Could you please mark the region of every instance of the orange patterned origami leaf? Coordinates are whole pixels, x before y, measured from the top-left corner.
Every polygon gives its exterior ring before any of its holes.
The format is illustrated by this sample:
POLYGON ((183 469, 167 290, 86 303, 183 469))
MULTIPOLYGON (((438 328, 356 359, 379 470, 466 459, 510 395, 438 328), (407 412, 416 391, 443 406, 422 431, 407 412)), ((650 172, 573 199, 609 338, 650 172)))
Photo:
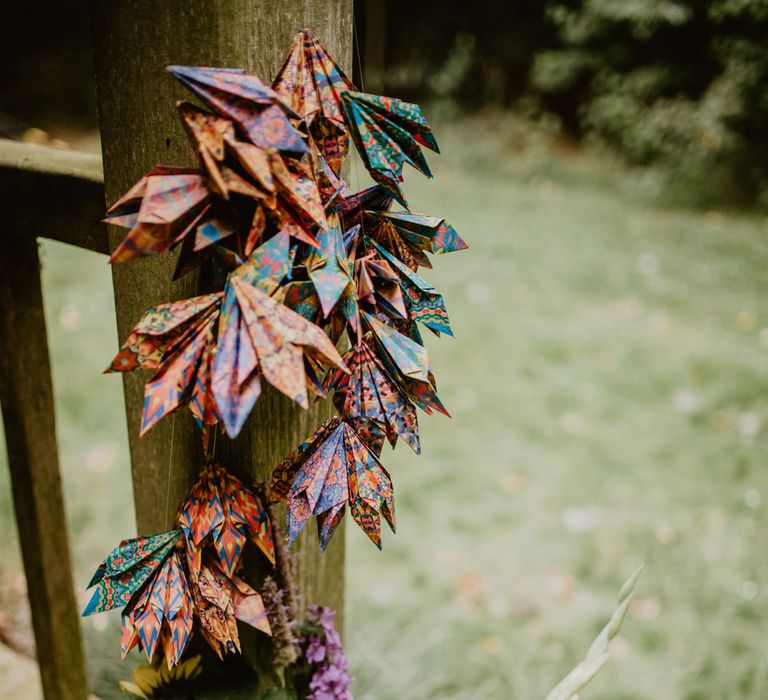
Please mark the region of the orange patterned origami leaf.
POLYGON ((145 387, 144 410, 142 418, 141 434, 145 433, 163 417, 187 404, 200 425, 212 425, 218 421, 218 410, 215 404, 211 383, 211 366, 222 294, 216 293, 161 305, 149 309, 135 327, 107 370, 122 372, 138 368, 155 370, 145 387))
POLYGON ((197 574, 200 568, 202 549, 209 541, 218 557, 219 565, 227 576, 232 576, 238 566, 246 539, 250 539, 274 564, 274 546, 271 526, 266 509, 253 492, 246 488, 244 484, 220 465, 207 464, 202 470, 187 499, 179 509, 178 520, 186 538, 189 569, 197 574))

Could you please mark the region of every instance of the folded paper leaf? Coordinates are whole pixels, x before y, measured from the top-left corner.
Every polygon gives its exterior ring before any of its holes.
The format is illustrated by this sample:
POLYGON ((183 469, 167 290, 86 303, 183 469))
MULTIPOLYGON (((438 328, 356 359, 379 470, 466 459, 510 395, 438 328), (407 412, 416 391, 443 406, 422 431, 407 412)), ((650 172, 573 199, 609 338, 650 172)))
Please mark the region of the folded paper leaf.
POLYGON ((285 500, 287 509, 286 527, 288 540, 292 543, 311 516, 317 516, 321 548, 325 548, 342 519, 347 505, 353 518, 373 542, 381 548, 380 516, 384 517, 394 531, 394 503, 391 480, 387 472, 349 424, 337 418, 332 418, 317 430, 313 436, 274 470, 272 478, 271 496, 274 501, 285 500))
POLYGON ((402 173, 404 164, 408 163, 428 177, 432 174, 421 150, 421 146, 440 152, 429 125, 418 106, 395 98, 350 91, 342 92, 343 109, 350 133, 366 168, 374 179, 403 206, 408 206, 399 184, 403 180, 402 173))
POLYGON ((374 247, 383 258, 388 261, 398 273, 409 317, 422 323, 436 332, 441 332, 453 336, 443 298, 429 283, 414 272, 394 256, 381 247, 373 243, 374 247))
POLYGON ((340 356, 326 334, 318 327, 270 297, 266 293, 234 274, 228 282, 222 309, 221 328, 212 369, 213 391, 227 431, 232 436, 237 435, 260 392, 260 378, 264 379, 304 408, 309 406, 304 356, 308 355, 322 364, 346 370, 340 356))
POLYGON ((275 92, 266 86, 255 76, 239 69, 175 66, 168 66, 167 70, 210 108, 220 115, 229 119, 236 124, 242 135, 258 147, 274 149, 297 155, 307 152, 307 146, 304 139, 288 118, 295 113, 282 102, 275 92))
POLYGON ((448 224, 444 219, 406 212, 372 211, 368 210, 364 212, 367 225, 366 232, 415 272, 419 266, 432 267, 426 253, 442 254, 465 249, 468 247, 453 227, 448 224))
POLYGON ((137 597, 128 605, 123 613, 121 635, 121 654, 123 658, 136 646, 143 650, 149 663, 152 663, 157 649, 161 648, 169 669, 177 664, 191 637, 193 622, 193 601, 178 551, 173 551, 137 597))
POLYGON ((366 343, 362 341, 344 355, 343 359, 350 369, 350 374, 346 375, 337 371, 329 373, 327 388, 335 391, 334 402, 340 413, 352 421, 355 426, 362 423, 362 429, 358 433, 372 433, 367 441, 372 448, 378 445, 378 434, 370 423, 380 426, 393 448, 399 435, 419 455, 420 449, 418 424, 415 406, 391 377, 366 343))
POLYGON ((274 549, 272 530, 267 511, 256 495, 245 487, 243 483, 219 465, 207 464, 202 470, 188 497, 179 509, 178 522, 185 535, 189 570, 199 573, 203 548, 208 542, 217 555, 219 564, 224 573, 231 578, 238 566, 246 539, 250 539, 274 564, 274 549))
POLYGON ((174 548, 181 534, 179 530, 161 533, 147 537, 135 538, 121 542, 101 564, 87 586, 96 588, 82 615, 84 616, 97 612, 101 612, 126 605, 137 590, 148 580, 174 548))
POLYGON ((305 29, 297 33, 290 51, 272 86, 281 99, 307 122, 313 139, 335 173, 339 173, 342 161, 348 151, 348 138, 341 105, 341 92, 355 88, 312 32, 305 29))
POLYGON ((221 292, 160 305, 149 309, 135 327, 106 371, 128 372, 137 368, 155 370, 145 386, 144 408, 140 434, 145 433, 163 417, 187 404, 200 425, 212 425, 218 421, 218 411, 213 398, 211 383, 211 366, 215 344, 215 332, 222 296, 221 292))

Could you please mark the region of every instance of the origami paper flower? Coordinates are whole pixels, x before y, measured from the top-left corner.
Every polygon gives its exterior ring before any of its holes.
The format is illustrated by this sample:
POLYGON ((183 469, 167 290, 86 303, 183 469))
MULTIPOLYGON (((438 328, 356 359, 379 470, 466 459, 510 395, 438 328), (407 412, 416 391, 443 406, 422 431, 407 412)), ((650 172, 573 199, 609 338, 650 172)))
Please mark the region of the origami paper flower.
POLYGON ((366 233, 377 241, 415 272, 419 266, 432 267, 426 253, 442 254, 464 249, 468 247, 453 227, 448 224, 444 219, 405 212, 376 211, 366 210, 365 217, 367 224, 366 233))
POLYGON ((239 69, 174 66, 168 66, 167 70, 211 109, 235 123, 243 136, 258 147, 275 149, 299 156, 308 150, 305 140, 288 118, 294 113, 277 95, 274 91, 267 87, 255 76, 239 69))
POLYGON ((239 620, 271 636, 271 630, 260 594, 237 576, 228 577, 215 562, 203 560, 199 573, 190 573, 190 588, 195 608, 195 614, 200 624, 200 632, 221 659, 224 653, 240 652, 240 644, 236 621, 239 620))
POLYGON ((338 174, 348 149, 348 138, 341 105, 341 92, 355 88, 312 32, 305 29, 296 34, 291 50, 272 85, 279 97, 304 119, 309 126, 310 133, 333 171, 338 174))
POLYGON ((159 645, 162 650, 169 668, 178 663, 190 639, 193 623, 193 601, 178 551, 173 550, 144 588, 126 608, 122 618, 121 641, 121 655, 123 659, 135 645, 143 650, 150 664, 159 645))
POLYGON ((141 434, 146 433, 162 417, 187 404, 200 425, 210 425, 217 422, 218 416, 211 385, 211 366, 215 344, 215 331, 223 293, 216 293, 160 305, 149 309, 132 331, 106 372, 125 372, 139 368, 156 370, 145 386, 144 410, 142 415, 141 434))
POLYGON ((397 272, 401 289, 404 294, 408 315, 413 319, 422 323, 434 331, 444 333, 453 336, 443 298, 434 287, 381 247, 373 243, 376 250, 397 272))
POLYGON ((374 180, 381 184, 398 202, 407 207, 407 203, 399 185, 402 180, 403 164, 408 163, 428 177, 433 176, 419 146, 423 146, 439 153, 439 149, 429 126, 417 105, 393 98, 345 90, 342 94, 343 109, 349 130, 364 164, 374 180))
MULTIPOLYGON (((337 371, 329 373, 327 381, 328 388, 335 391, 334 402, 340 413, 356 425, 362 421, 364 431, 371 431, 370 423, 375 423, 381 427, 393 448, 400 435, 417 454, 421 452, 416 410, 414 405, 387 372, 366 342, 360 341, 357 345, 342 357, 350 370, 350 374, 346 375, 337 371)), ((378 446, 376 436, 372 436, 373 446, 378 446)))
POLYGON ((384 517, 394 531, 394 502, 390 477, 378 460, 360 439, 350 425, 338 418, 332 418, 323 425, 303 444, 273 471, 271 486, 271 499, 276 502, 285 500, 287 507, 286 527, 288 539, 291 544, 312 515, 317 516, 321 548, 325 548, 341 520, 348 504, 353 518, 375 544, 381 548, 380 515, 384 517))
POLYGON ((267 294, 238 275, 231 275, 225 292, 216 353, 212 368, 213 391, 227 431, 232 436, 237 435, 260 392, 261 377, 304 408, 308 407, 307 380, 315 385, 313 366, 304 359, 347 370, 329 337, 317 326, 307 321, 295 312, 271 298, 267 294))
POLYGON ((267 511, 257 497, 239 480, 220 465, 205 464, 187 499, 180 508, 177 520, 185 535, 190 570, 195 573, 199 572, 202 558, 202 549, 209 542, 217 555, 219 564, 223 572, 230 577, 234 574, 240 560, 246 539, 250 539, 265 555, 274 564, 274 546, 271 527, 267 511))
POLYGON ((429 415, 435 410, 449 417, 451 417, 436 394, 435 381, 430 368, 427 352, 423 346, 371 315, 364 312, 361 317, 370 330, 377 349, 377 356, 390 375, 404 391, 409 399, 429 415))

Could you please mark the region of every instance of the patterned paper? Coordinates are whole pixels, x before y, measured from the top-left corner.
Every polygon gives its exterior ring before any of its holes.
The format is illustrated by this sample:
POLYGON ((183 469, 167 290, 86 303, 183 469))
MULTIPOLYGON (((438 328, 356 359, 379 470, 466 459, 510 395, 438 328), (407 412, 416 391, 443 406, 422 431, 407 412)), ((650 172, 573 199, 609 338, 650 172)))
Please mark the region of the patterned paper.
POLYGON ((221 568, 227 576, 232 576, 238 566, 246 539, 250 539, 274 564, 274 547, 271 526, 267 511, 256 496, 240 481, 220 465, 209 464, 204 466, 187 499, 179 509, 178 522, 184 533, 187 546, 188 563, 190 570, 196 573, 200 569, 202 549, 209 542, 218 559, 221 568))
MULTIPOLYGON (((377 447, 379 442, 378 434, 371 424, 376 423, 384 432, 391 445, 395 446, 398 436, 402 437, 417 454, 421 452, 416 411, 414 405, 387 372, 366 342, 362 341, 342 357, 350 369, 350 376, 337 372, 330 373, 328 379, 329 388, 335 391, 334 402, 340 413, 351 420, 355 426, 362 426, 357 431, 370 446, 377 447)), ((380 454, 380 449, 373 451, 380 454)))
POLYGON ((324 332, 237 275, 232 275, 228 283, 223 304, 220 333, 212 370, 213 391, 227 431, 232 437, 238 434, 248 413, 259 394, 259 383, 262 378, 304 408, 309 406, 304 359, 305 354, 326 365, 346 370, 339 354, 324 332))
POLYGON ((200 425, 212 425, 218 421, 218 411, 214 402, 211 384, 211 366, 222 294, 216 293, 161 305, 149 309, 135 327, 107 370, 121 372, 142 368, 155 370, 145 386, 144 409, 142 419, 141 434, 145 433, 162 418, 182 406, 187 404, 200 425))
POLYGON ((387 260, 398 273, 409 316, 413 319, 422 323, 436 332, 441 332, 453 336, 443 298, 434 287, 381 247, 373 243, 374 247, 383 258, 387 260))
POLYGON ((333 171, 338 175, 342 161, 347 153, 349 140, 341 106, 341 92, 355 88, 312 32, 305 29, 296 34, 290 52, 272 85, 277 94, 297 113, 306 120, 314 140, 333 171))
POLYGON ((215 112, 235 123, 243 135, 256 146, 278 150, 299 155, 307 151, 307 144, 288 118, 293 112, 278 96, 274 91, 267 87, 255 76, 240 69, 170 66, 166 69, 215 112))
POLYGON ((274 501, 286 500, 287 510, 286 526, 289 543, 293 542, 311 516, 317 516, 321 548, 325 548, 342 518, 347 504, 353 518, 375 544, 381 548, 380 515, 384 517, 394 532, 394 504, 391 479, 376 457, 364 444, 349 424, 337 418, 331 418, 303 445, 273 471, 271 493, 274 501))
POLYGON ((431 263, 424 253, 428 252, 440 254, 466 249, 467 245, 452 226, 440 218, 405 212, 373 211, 365 211, 365 217, 368 224, 367 233, 414 271, 420 266, 431 267, 431 263))
POLYGON ((366 167, 373 178, 404 206, 408 204, 398 184, 403 181, 402 172, 404 164, 408 163, 428 177, 432 174, 421 150, 421 146, 440 152, 429 125, 417 105, 393 98, 345 90, 342 94, 343 108, 351 136, 366 167))
POLYGON ((126 605, 135 592, 147 581, 173 549, 181 533, 178 529, 170 532, 162 533, 148 537, 125 540, 103 561, 87 587, 97 587, 83 612, 84 616, 126 605))

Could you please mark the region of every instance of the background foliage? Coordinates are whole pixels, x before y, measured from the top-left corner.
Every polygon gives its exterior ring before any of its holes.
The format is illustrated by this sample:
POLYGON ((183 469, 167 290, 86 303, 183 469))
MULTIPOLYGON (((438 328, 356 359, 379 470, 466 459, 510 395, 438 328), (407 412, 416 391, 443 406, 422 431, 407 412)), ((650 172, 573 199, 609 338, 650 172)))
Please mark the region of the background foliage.
POLYGON ((438 16, 432 3, 408 3, 396 0, 388 3, 384 85, 422 100, 426 97, 449 99, 469 110, 491 104, 513 107, 526 114, 555 116, 564 133, 576 139, 586 138, 614 149, 633 165, 660 164, 672 172, 669 180, 699 203, 713 200, 768 205, 768 52, 764 49, 768 28, 768 3, 764 0, 548 0, 517 0, 507 3, 478 0, 469 14, 463 2, 443 3, 438 16))

